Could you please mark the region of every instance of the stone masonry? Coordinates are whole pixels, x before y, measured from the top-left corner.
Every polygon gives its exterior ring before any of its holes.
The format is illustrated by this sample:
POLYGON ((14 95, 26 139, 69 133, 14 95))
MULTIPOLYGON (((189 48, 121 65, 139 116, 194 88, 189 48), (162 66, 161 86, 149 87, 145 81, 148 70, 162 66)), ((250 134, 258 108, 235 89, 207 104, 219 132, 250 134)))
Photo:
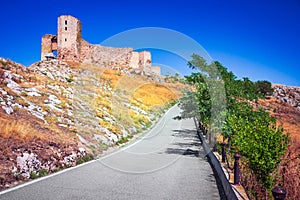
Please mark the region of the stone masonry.
POLYGON ((53 51, 56 51, 57 49, 57 36, 49 34, 47 34, 42 37, 42 43, 41 56, 41 60, 45 60, 52 57, 53 58, 54 56, 53 51))
POLYGON ((81 60, 81 50, 81 39, 82 41, 81 32, 81 23, 77 18, 67 15, 69 16, 60 16, 58 19, 58 27, 57 42, 58 46, 57 51, 58 49, 57 56, 59 60, 60 60, 80 62, 81 60))
POLYGON ((157 69, 157 67, 153 68, 152 67, 151 53, 147 51, 136 52, 131 48, 120 48, 106 47, 104 46, 91 44, 86 41, 82 39, 81 30, 81 22, 76 18, 72 16, 68 15, 63 15, 58 18, 58 28, 57 35, 46 34, 42 37, 41 54, 41 60, 55 59, 54 51, 57 51, 57 59, 61 61, 81 62, 97 64, 106 67, 118 67, 135 69, 143 72, 147 74, 155 74, 160 75, 160 70, 157 69))

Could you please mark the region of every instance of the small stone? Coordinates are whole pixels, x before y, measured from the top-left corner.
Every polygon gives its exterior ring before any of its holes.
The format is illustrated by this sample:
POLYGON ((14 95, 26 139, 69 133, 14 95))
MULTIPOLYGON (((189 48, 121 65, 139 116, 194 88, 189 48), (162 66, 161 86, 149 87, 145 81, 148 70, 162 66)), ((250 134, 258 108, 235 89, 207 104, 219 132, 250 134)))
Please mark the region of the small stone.
POLYGON ((8 93, 6 91, 2 90, 2 95, 7 95, 8 93))
POLYGON ((14 112, 14 111, 11 107, 7 106, 2 106, 2 110, 3 108, 7 114, 10 114, 14 112))
POLYGON ((47 75, 50 79, 55 80, 55 79, 51 73, 49 72, 47 72, 47 75))
POLYGON ((61 101, 54 95, 50 95, 48 99, 49 99, 49 101, 55 104, 61 104, 61 101))
POLYGON ((28 92, 27 95, 30 96, 34 96, 38 97, 42 95, 36 92, 28 92))
POLYGON ((134 127, 130 127, 132 128, 129 128, 129 133, 131 134, 135 134, 137 131, 138 130, 134 127))
POLYGON ((66 128, 69 127, 65 124, 58 124, 58 126, 66 128))
POLYGON ((123 138, 124 137, 125 137, 129 135, 129 134, 124 128, 123 130, 121 130, 123 138))

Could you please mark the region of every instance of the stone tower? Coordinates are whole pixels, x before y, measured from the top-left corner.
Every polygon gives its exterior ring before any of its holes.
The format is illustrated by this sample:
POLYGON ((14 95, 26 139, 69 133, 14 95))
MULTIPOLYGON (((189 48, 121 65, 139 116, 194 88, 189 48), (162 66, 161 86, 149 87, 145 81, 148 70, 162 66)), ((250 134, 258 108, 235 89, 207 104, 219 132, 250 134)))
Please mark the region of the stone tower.
POLYGON ((70 61, 76 61, 80 62, 81 44, 82 39, 81 32, 81 22, 76 18, 72 16, 68 15, 63 15, 58 18, 58 22, 57 43, 57 57, 59 60, 70 61))

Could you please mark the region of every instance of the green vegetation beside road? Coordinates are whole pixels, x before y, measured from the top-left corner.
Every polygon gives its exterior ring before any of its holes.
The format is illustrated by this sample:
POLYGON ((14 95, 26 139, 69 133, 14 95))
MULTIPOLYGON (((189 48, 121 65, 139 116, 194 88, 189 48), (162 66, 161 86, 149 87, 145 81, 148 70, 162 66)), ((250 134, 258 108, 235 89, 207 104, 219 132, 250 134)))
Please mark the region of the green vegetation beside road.
MULTIPOLYGON (((187 82, 194 86, 195 90, 193 92, 187 91, 180 101, 180 105, 183 110, 182 117, 185 118, 196 116, 201 124, 208 130, 208 132, 221 137, 223 141, 227 140, 229 151, 229 156, 233 156, 234 152, 242 155, 242 162, 255 174, 255 178, 257 182, 263 189, 266 194, 270 196, 270 191, 279 175, 273 174, 279 165, 287 147, 289 139, 288 135, 283 134, 283 127, 276 127, 276 119, 270 116, 270 114, 262 108, 254 108, 252 103, 273 93, 270 81, 260 81, 254 82, 246 78, 239 80, 232 72, 228 72, 228 70, 218 62, 213 62, 209 64, 200 56, 194 54, 191 61, 187 64, 192 68, 200 71, 186 77, 187 82)), ((246 175, 241 177, 248 177, 246 175)))

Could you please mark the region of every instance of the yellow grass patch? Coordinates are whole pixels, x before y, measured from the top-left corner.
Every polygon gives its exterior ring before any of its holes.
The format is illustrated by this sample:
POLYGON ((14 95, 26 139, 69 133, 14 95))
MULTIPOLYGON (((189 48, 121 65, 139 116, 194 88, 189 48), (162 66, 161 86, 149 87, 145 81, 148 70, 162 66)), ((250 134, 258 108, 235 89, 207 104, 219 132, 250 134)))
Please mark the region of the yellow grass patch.
POLYGON ((28 121, 25 119, 14 119, 9 116, 8 118, 0 118, 0 137, 6 139, 16 140, 26 142, 37 140, 48 141, 55 141, 59 143, 68 143, 70 144, 76 142, 77 140, 76 136, 69 133, 65 133, 55 125, 44 126, 44 122, 34 121, 28 121))
POLYGON ((134 123, 135 125, 140 126, 142 123, 147 124, 149 123, 149 121, 146 117, 141 114, 137 114, 137 113, 131 110, 128 111, 130 117, 134 123))
POLYGON ((112 109, 111 104, 112 103, 107 100, 107 99, 100 96, 97 96, 94 101, 94 106, 96 109, 107 110, 105 111, 110 112, 112 109))
POLYGON ((104 120, 100 120, 99 123, 102 127, 106 128, 110 131, 117 134, 121 134, 121 129, 118 127, 112 124, 111 123, 104 120))
POLYGON ((107 68, 108 69, 105 69, 101 75, 101 78, 105 80, 109 81, 111 87, 114 88, 115 88, 115 87, 124 74, 125 73, 123 73, 118 70, 111 69, 107 68))
POLYGON ((135 105, 140 106, 147 110, 154 108, 156 106, 160 106, 168 104, 177 99, 177 97, 172 90, 162 85, 154 84, 145 84, 143 85, 137 89, 135 91, 132 95, 130 102, 135 105))
POLYGON ((0 122, 0 133, 1 137, 6 138, 8 138, 25 141, 30 141, 36 139, 48 140, 49 139, 46 135, 40 134, 33 128, 32 127, 28 122, 19 120, 20 121, 10 121, 1 119, 0 122))

